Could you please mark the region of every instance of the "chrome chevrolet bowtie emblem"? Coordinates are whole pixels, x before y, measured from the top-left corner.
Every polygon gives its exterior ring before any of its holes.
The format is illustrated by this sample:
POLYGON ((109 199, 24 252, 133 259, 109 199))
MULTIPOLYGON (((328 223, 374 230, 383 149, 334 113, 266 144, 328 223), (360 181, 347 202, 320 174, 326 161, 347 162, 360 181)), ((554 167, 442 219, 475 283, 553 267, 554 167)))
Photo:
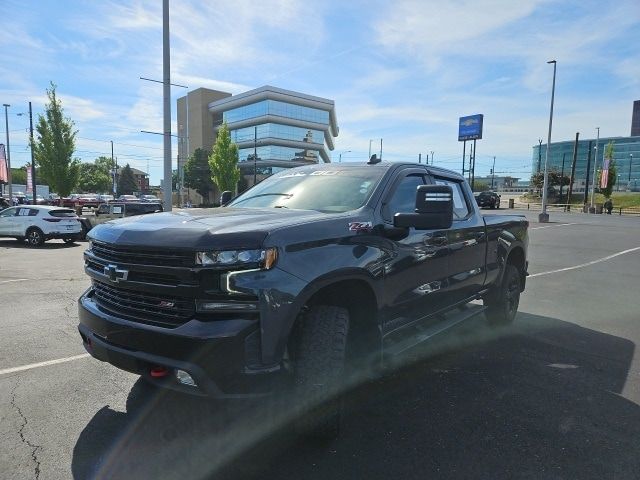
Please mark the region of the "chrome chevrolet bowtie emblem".
POLYGON ((110 264, 105 266, 103 271, 106 276, 108 276, 111 281, 116 283, 122 280, 127 280, 128 274, 128 270, 118 269, 116 265, 110 264))

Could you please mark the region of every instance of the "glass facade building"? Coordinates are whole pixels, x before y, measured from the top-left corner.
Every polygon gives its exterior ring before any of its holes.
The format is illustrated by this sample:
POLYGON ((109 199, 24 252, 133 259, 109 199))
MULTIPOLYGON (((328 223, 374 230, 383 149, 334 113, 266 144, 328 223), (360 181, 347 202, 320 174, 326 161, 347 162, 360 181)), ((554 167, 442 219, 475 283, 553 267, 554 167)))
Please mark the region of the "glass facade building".
POLYGON ((270 86, 266 86, 251 91, 221 99, 210 103, 209 110, 218 120, 214 125, 214 131, 225 121, 228 125, 232 141, 238 145, 240 166, 243 174, 251 174, 255 169, 264 174, 270 174, 282 169, 311 163, 330 162, 330 151, 334 149, 334 140, 339 131, 336 118, 334 101, 270 86))
MULTIPOLYGON (((614 190, 623 190, 640 191, 640 136, 632 136, 630 137, 612 137, 600 138, 598 142, 596 172, 602 169, 605 148, 611 141, 614 145, 614 153, 613 158, 616 166, 618 178, 614 190)), ((575 170, 573 192, 580 193, 589 189, 593 180, 593 171, 596 158, 596 139, 578 140, 577 156, 575 170)), ((575 141, 554 142, 550 146, 550 153, 548 161, 548 169, 554 169, 567 175, 571 174, 574 145, 575 141)), ((532 172, 543 171, 546 152, 546 144, 533 146, 532 172)))

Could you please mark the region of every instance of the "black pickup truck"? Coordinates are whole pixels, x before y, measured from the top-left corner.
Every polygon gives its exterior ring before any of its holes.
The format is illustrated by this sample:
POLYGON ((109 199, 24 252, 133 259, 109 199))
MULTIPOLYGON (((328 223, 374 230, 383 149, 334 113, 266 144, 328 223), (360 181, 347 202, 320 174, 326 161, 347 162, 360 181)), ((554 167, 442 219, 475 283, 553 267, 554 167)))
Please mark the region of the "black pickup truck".
MULTIPOLYGON (((84 256, 86 273, 91 277, 91 286, 79 299, 79 331, 87 351, 96 358, 142 376, 151 383, 200 395, 226 397, 264 394, 287 383, 313 397, 333 390, 357 366, 398 354, 482 311, 492 324, 506 324, 514 319, 527 274, 528 221, 522 216, 482 216, 463 177, 448 170, 418 164, 380 163, 376 164, 334 164, 299 167, 275 174, 220 208, 155 214, 113 221, 98 226, 89 232, 90 245, 84 256), (484 305, 468 305, 470 301, 483 299, 484 305)), ((317 428, 330 435, 337 431, 338 407, 317 428)))

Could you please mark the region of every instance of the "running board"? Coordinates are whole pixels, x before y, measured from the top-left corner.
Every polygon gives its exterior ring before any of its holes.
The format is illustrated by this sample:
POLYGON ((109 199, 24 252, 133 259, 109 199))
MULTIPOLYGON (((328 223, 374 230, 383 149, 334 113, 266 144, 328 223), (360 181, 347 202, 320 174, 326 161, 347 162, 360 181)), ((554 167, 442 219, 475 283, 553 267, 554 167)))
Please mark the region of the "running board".
POLYGON ((429 326, 416 325, 414 329, 416 333, 412 335, 407 333, 408 337, 383 348, 383 357, 395 357, 443 332, 447 331, 463 322, 468 320, 481 314, 486 310, 486 307, 479 305, 473 305, 469 304, 463 309, 456 311, 452 311, 442 315, 438 321, 431 321, 429 326))

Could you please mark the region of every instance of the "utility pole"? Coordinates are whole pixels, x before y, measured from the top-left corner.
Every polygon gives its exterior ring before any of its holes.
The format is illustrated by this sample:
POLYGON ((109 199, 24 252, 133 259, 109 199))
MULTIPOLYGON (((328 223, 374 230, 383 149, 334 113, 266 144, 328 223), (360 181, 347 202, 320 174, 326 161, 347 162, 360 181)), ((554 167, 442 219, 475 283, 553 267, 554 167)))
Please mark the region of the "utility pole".
POLYGON ((571 172, 566 204, 565 211, 570 211, 570 206, 574 180, 576 164, 577 162, 577 156, 578 146, 579 132, 576 132, 576 137, 574 145, 571 172))
POLYGON ((556 72, 557 63, 555 59, 547 62, 549 64, 553 64, 553 76, 551 100, 549 123, 547 143, 545 155, 542 201, 542 210, 538 218, 540 223, 545 223, 549 221, 549 216, 547 212, 548 180, 548 163, 551 139, 552 127, 553 112, 555 88, 556 72))
POLYGON ((172 186, 171 129, 170 67, 170 46, 169 23, 169 0, 163 0, 163 115, 164 153, 164 176, 163 189, 164 211, 172 211, 172 186))
POLYGON ((539 149, 538 153, 539 153, 538 163, 538 167, 537 172, 540 172, 541 170, 541 150, 542 140, 543 139, 539 138, 539 149))
POLYGON ((32 105, 31 100, 29 102, 29 111, 30 133, 30 143, 31 159, 31 163, 32 193, 33 205, 37 205, 37 198, 36 200, 37 192, 36 172, 34 152, 33 145, 34 147, 33 132, 32 105))
POLYGON ((368 157, 370 160, 371 156, 371 151, 372 139, 370 139, 369 144, 369 153, 368 157))
POLYGON ((433 165, 434 151, 429 152, 431 153, 431 165, 433 165))
POLYGON ((476 152, 476 139, 474 139, 473 142, 473 160, 471 168, 471 185, 472 191, 473 191, 475 180, 475 172, 476 152))
POLYGON ((421 161, 421 155, 423 154, 419 153, 418 158, 418 162, 420 165, 421 161))
POLYGON ((565 158, 566 152, 563 152, 562 163, 561 173, 560 186, 560 197, 562 197, 562 193, 563 185, 564 174, 565 158))
POLYGON ((380 138, 380 161, 382 161, 382 150, 383 140, 384 139, 380 138))
POLYGON ((8 110, 9 104, 3 104, 5 111, 5 117, 6 139, 6 150, 7 172, 8 185, 9 201, 12 206, 13 205, 12 186, 12 178, 10 156, 9 128, 8 119, 8 110))
POLYGON ((495 169, 495 162, 496 156, 493 156, 493 166, 491 171, 492 171, 491 189, 492 191, 494 187, 495 169))
POLYGON ((465 171, 466 157, 466 140, 464 140, 463 142, 463 146, 462 165, 462 171, 461 173, 464 178, 465 171))
POLYGON ((590 173, 592 150, 592 142, 590 139, 588 146, 587 164, 586 168, 586 172, 585 185, 583 197, 583 203, 584 213, 587 212, 586 208, 588 200, 589 191, 590 173))
POLYGON ((116 191, 116 165, 114 159, 114 152, 113 141, 111 141, 111 164, 113 180, 112 183, 112 188, 114 197, 115 199, 116 191))
POLYGON ((595 193, 596 170, 598 161, 598 155, 599 133, 600 127, 596 127, 597 131, 597 137, 595 149, 594 163, 593 172, 592 182, 591 195, 590 210, 589 208, 590 213, 595 213, 594 201, 595 193))

